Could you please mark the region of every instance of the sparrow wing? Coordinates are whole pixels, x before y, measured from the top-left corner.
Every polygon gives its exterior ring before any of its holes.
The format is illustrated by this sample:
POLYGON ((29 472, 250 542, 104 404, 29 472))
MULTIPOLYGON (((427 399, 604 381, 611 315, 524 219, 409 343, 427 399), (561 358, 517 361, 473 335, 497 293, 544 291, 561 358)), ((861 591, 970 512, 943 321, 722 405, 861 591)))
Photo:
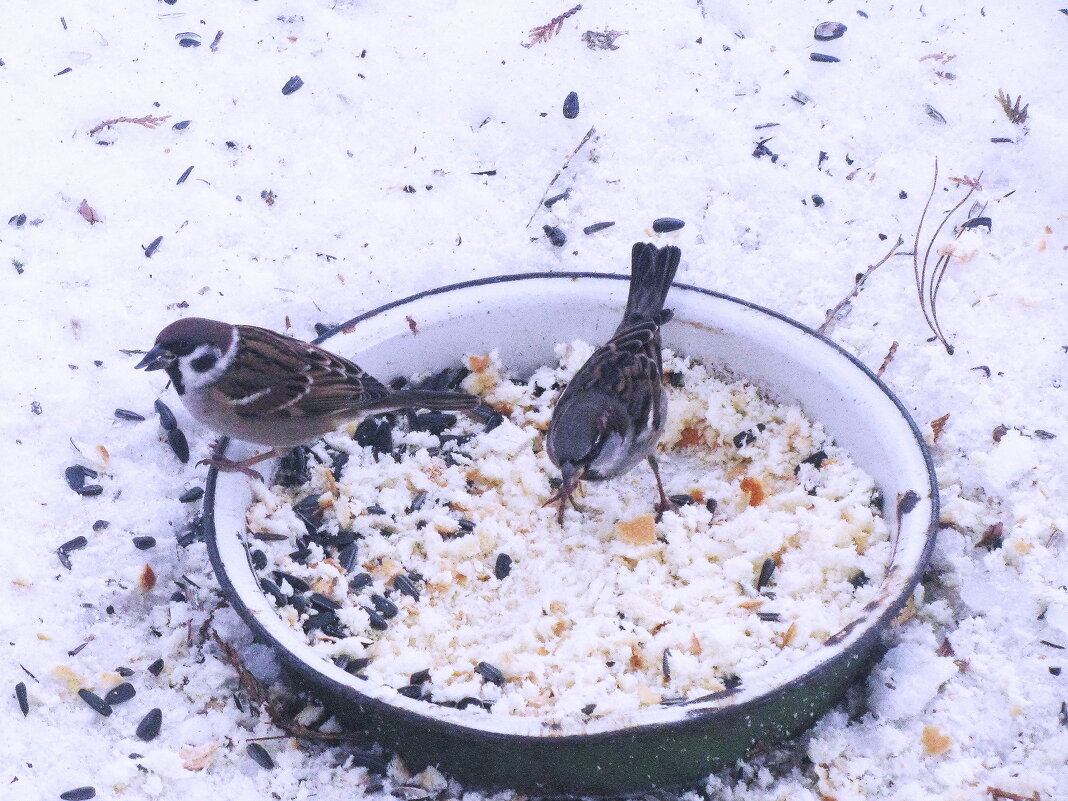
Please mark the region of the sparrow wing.
POLYGON ((389 394, 388 388, 350 361, 314 345, 251 326, 238 326, 240 352, 214 387, 228 398, 239 416, 248 417, 277 415, 297 417, 327 416, 370 404, 389 394))

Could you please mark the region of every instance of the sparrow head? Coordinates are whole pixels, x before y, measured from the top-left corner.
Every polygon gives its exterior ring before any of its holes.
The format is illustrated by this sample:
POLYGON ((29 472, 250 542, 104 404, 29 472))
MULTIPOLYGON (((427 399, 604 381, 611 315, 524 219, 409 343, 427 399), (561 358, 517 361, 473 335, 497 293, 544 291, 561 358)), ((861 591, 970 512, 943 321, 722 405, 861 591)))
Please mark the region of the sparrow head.
POLYGON ((177 320, 163 329, 157 337, 154 345, 135 367, 149 371, 164 369, 175 383, 178 394, 183 394, 187 385, 195 387, 213 383, 225 369, 236 352, 238 332, 236 327, 227 323, 194 317, 177 320))

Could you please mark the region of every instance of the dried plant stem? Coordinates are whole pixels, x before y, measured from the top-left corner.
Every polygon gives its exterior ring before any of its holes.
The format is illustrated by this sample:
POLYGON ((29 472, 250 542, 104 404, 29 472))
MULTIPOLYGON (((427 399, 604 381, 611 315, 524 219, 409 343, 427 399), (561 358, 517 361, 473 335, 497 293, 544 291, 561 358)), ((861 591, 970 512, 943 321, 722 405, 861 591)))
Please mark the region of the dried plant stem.
POLYGON ((899 346, 898 342, 894 341, 891 345, 881 365, 876 373, 877 377, 882 377, 894 357, 899 346))
POLYGON ((102 122, 89 131, 89 135, 94 135, 106 127, 120 123, 131 123, 140 125, 149 129, 154 129, 172 116, 168 115, 160 117, 156 117, 149 115, 139 118, 135 118, 121 117, 108 120, 102 122))
POLYGON ((929 274, 929 258, 940 233, 952 217, 971 196, 979 185, 981 174, 974 180, 967 179, 960 181, 970 188, 962 199, 944 216, 927 245, 920 260, 920 240, 924 223, 936 190, 938 181, 938 162, 936 157, 931 189, 916 230, 913 252, 914 275, 919 303, 926 323, 935 337, 946 349, 951 356, 955 350, 947 340, 942 331, 938 320, 936 303, 939 289, 943 280, 952 255, 952 249, 947 249, 941 252, 929 274))
POLYGON ((529 220, 525 227, 530 227, 534 219, 553 186, 560 177, 568 168, 571 161, 593 136, 596 132, 594 127, 591 127, 576 147, 567 157, 560 168, 549 183, 538 202, 529 220))
POLYGON ((534 28, 529 31, 530 36, 530 40, 521 46, 528 48, 536 44, 547 42, 559 33, 565 20, 577 13, 582 9, 582 5, 576 5, 567 11, 555 17, 548 23, 534 28))
POLYGON ((903 239, 899 236, 896 242, 889 251, 881 260, 867 268, 857 279, 851 292, 834 307, 828 311, 824 321, 817 330, 821 333, 825 333, 830 326, 861 292, 865 285, 867 280, 875 270, 889 260, 903 243, 903 239))

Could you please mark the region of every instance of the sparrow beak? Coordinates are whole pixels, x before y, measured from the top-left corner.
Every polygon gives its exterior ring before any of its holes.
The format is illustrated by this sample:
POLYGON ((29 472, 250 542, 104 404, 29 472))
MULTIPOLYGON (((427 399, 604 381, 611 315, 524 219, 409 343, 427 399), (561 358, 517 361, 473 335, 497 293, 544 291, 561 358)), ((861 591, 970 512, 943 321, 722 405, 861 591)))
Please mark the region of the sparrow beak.
POLYGON ((160 345, 156 345, 151 350, 146 353, 144 357, 134 368, 149 371, 164 369, 173 365, 176 361, 175 355, 160 345))

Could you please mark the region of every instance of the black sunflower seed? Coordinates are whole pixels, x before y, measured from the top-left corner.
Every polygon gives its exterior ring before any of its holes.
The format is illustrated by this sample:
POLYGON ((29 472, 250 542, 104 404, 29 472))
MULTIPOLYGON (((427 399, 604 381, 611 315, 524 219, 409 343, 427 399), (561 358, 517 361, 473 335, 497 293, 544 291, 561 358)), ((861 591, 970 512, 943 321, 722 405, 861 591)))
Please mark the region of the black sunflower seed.
POLYGON ((273 572, 276 581, 280 584, 283 580, 287 582, 295 593, 300 593, 308 592, 312 589, 309 583, 302 579, 284 571, 277 570, 273 572))
POLYGON ((709 498, 705 504, 706 508, 710 513, 714 514, 717 508, 717 501, 713 498, 709 498))
POLYGON ((187 490, 179 496, 178 500, 182 503, 190 503, 200 500, 204 494, 204 488, 197 486, 187 490))
POLYGON ((332 612, 341 609, 341 604, 326 596, 317 592, 313 592, 308 599, 310 604, 314 607, 323 611, 328 611, 332 612))
POLYGON ((261 549, 253 549, 250 553, 250 559, 253 566, 256 570, 262 570, 266 567, 268 560, 266 554, 261 549))
POLYGON ((563 116, 567 119, 575 119, 579 114, 580 109, 579 102, 579 98, 577 92, 572 91, 566 96, 562 110, 563 116))
POLYGON ((456 708, 462 710, 472 706, 482 707, 483 702, 480 699, 468 696, 457 702, 456 708))
POLYGON ((440 434, 449 428, 455 425, 457 421, 457 416, 439 411, 432 411, 416 415, 413 427, 415 431, 425 431, 435 435, 440 434))
POLYGON ((345 573, 351 573, 357 563, 358 555, 358 548, 356 544, 352 543, 342 548, 338 555, 338 561, 345 573))
POLYGON ((595 711, 596 707, 596 703, 591 703, 582 707, 581 710, 582 714, 587 715, 591 715, 595 711))
POLYGON ((567 241, 567 236, 559 227, 547 225, 543 225, 543 230, 544 233, 554 247, 561 247, 565 245, 567 241))
POLYGON ((143 741, 150 741, 156 738, 160 732, 162 723, 162 712, 160 708, 153 708, 144 716, 137 726, 136 731, 136 736, 143 741))
POLYGON ((112 707, 104 699, 87 689, 79 689, 78 694, 86 704, 100 714, 106 717, 112 714, 112 707))
POLYGON ((81 465, 73 465, 65 468, 65 478, 68 485, 74 492, 79 492, 83 489, 87 478, 98 478, 97 472, 91 469, 81 465))
POLYGON ((690 494, 677 494, 669 496, 669 500, 677 506, 684 506, 696 503, 695 499, 690 494))
POLYGON ((371 599, 372 603, 377 611, 383 618, 388 619, 396 616, 399 611, 398 607, 393 602, 378 594, 372 594, 371 599))
POLYGON ((185 182, 195 167, 191 165, 184 171, 177 180, 176 185, 180 185, 185 182))
POLYGON ((369 586, 373 583, 373 577, 368 573, 362 572, 357 574, 350 580, 349 585, 350 590, 354 592, 369 586))
POLYGON ((359 424, 354 434, 354 441, 362 447, 371 447, 374 454, 388 453, 393 449, 392 423, 388 417, 381 416, 368 418, 359 424))
POLYGON ((589 225, 583 228, 583 233, 587 236, 615 225, 615 221, 603 221, 605 222, 600 222, 589 225))
POLYGON ((58 549, 62 553, 67 554, 86 547, 88 543, 86 537, 80 535, 62 544, 58 549))
POLYGON ((402 593, 418 601, 420 597, 420 593, 414 582, 410 576, 402 573, 397 575, 393 580, 393 586, 402 593))
POLYGON ((164 668, 164 660, 160 658, 151 663, 147 668, 147 671, 154 676, 159 676, 164 668))
POLYGON ((652 230, 657 233, 666 233, 678 230, 685 226, 685 222, 677 218, 663 217, 665 218, 658 218, 652 222, 652 230))
MULTIPOLYGON (((821 468, 828 458, 828 454, 823 450, 821 449, 802 460, 802 464, 810 464, 817 469, 821 468)), ((799 465, 795 470, 796 475, 799 470, 799 465)))
POLYGON ((303 80, 297 75, 290 78, 285 84, 282 89, 282 95, 289 95, 300 89, 303 85, 303 80))
POLYGON ((737 434, 731 439, 736 448, 741 448, 755 441, 756 440, 756 436, 750 428, 737 434))
POLYGON ((183 120, 185 121, 180 121, 174 124, 172 127, 173 130, 180 131, 185 130, 191 124, 191 120, 183 120))
POLYGON ((250 758, 260 766, 265 769, 273 769, 275 766, 274 762, 270 755, 263 746, 258 743, 247 743, 246 751, 250 758))
POLYGON ((167 430, 167 441, 178 460, 184 464, 188 462, 190 454, 188 442, 183 432, 179 429, 167 430))
POLYGON ((868 584, 870 580, 868 576, 863 571, 859 571, 849 579, 849 583, 855 588, 859 588, 868 584))
POLYGON ((475 522, 465 518, 462 518, 456 522, 462 531, 469 532, 473 531, 476 526, 475 522))
POLYGON ((133 675, 135 671, 131 668, 123 666, 115 667, 115 672, 119 675, 125 678, 133 675))
POLYGON ((133 685, 128 682, 123 682, 109 690, 104 697, 104 702, 110 705, 122 704, 136 696, 136 690, 133 685))
POLYGON ((110 525, 109 521, 103 520, 96 520, 92 526, 92 531, 100 531, 108 528, 110 525))
POLYGON ((15 695, 20 709, 25 717, 27 716, 29 711, 29 704, 26 684, 23 682, 18 682, 15 686, 15 695))
POLYGON ((149 245, 144 247, 144 256, 147 258, 151 258, 156 251, 163 240, 163 236, 161 235, 152 240, 149 245))
POLYGON ((506 553, 499 553, 496 558, 494 569, 494 574, 497 579, 502 580, 507 577, 510 573, 513 561, 511 557, 506 553))
POLYGON ((778 622, 782 619, 779 613, 771 612, 757 612, 757 616, 761 621, 770 622, 778 622))
POLYGON ((87 801, 96 797, 96 791, 94 787, 90 786, 85 786, 76 788, 61 793, 59 797, 64 801, 87 801))
POLYGON ((325 634, 335 637, 334 632, 340 632, 340 622, 336 615, 331 611, 324 611, 310 616, 303 624, 303 628, 306 633, 310 633, 316 630, 320 630, 325 634))
POLYGON ((381 631, 388 629, 388 623, 384 617, 374 610, 364 606, 364 610, 367 614, 369 619, 370 628, 381 631))
POLYGON ((90 484, 84 486, 77 491, 80 496, 87 497, 94 497, 103 493, 103 487, 98 484, 90 484))
POLYGON ((157 399, 154 404, 155 409, 159 417, 159 421, 162 428, 169 431, 177 429, 178 425, 176 417, 167 405, 161 400, 157 399))
POLYGON ((481 675, 484 680, 499 686, 502 686, 505 682, 505 677, 502 671, 498 668, 489 663, 483 661, 478 663, 474 669, 475 674, 481 675))
POLYGON ((427 491, 419 491, 414 496, 409 506, 405 511, 409 514, 418 511, 423 507, 428 496, 427 491))
POLYGON ((572 190, 568 189, 564 191, 564 192, 546 199, 543 204, 546 208, 550 208, 558 202, 562 200, 567 200, 570 196, 572 190))
POLYGON ((760 570, 756 585, 758 591, 762 590, 772 579, 776 565, 773 558, 769 557, 764 560, 760 570))
POLYGON ((65 552, 61 551, 57 551, 57 555, 60 562, 63 567, 69 570, 73 569, 72 568, 72 563, 69 557, 65 552))
POLYGON ((814 33, 814 38, 818 41, 829 41, 837 39, 844 35, 848 26, 838 22, 823 22, 816 26, 814 33))
POLYGON ((114 411, 114 416, 118 419, 135 422, 140 422, 146 419, 143 415, 133 411, 120 408, 116 408, 114 411))
POLYGON ((396 691, 401 695, 413 699, 420 699, 422 692, 422 687, 412 684, 400 688, 396 691))
POLYGON ((424 669, 411 674, 409 681, 411 685, 420 685, 430 680, 430 669, 424 669))
POLYGON ((147 550, 153 548, 156 544, 155 538, 151 536, 136 536, 132 538, 132 543, 137 550, 147 550))
POLYGON ((825 63, 836 63, 840 61, 840 59, 836 57, 825 54, 812 52, 809 57, 811 61, 825 63))

